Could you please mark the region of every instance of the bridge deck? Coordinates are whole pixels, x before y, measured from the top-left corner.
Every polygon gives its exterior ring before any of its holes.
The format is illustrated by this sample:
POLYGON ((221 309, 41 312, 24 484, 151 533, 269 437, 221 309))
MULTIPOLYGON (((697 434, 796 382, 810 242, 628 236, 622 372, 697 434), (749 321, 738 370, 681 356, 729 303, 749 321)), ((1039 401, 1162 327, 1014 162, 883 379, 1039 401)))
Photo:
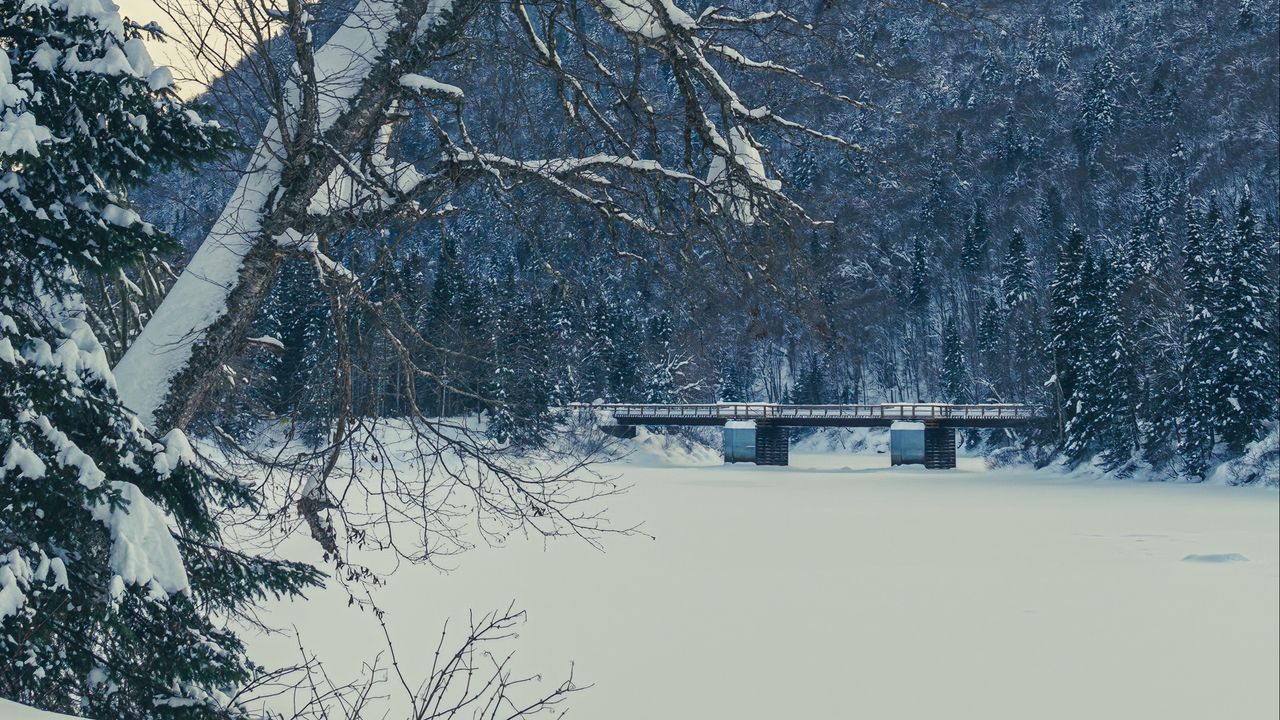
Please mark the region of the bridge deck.
POLYGON ((910 403, 867 405, 786 405, 765 403, 677 404, 575 404, 574 408, 610 414, 618 425, 721 425, 730 420, 754 420, 763 424, 779 426, 801 426, 866 427, 887 426, 896 421, 918 421, 941 427, 1007 427, 1032 424, 1046 419, 1034 406, 1015 404, 974 404, 910 403))

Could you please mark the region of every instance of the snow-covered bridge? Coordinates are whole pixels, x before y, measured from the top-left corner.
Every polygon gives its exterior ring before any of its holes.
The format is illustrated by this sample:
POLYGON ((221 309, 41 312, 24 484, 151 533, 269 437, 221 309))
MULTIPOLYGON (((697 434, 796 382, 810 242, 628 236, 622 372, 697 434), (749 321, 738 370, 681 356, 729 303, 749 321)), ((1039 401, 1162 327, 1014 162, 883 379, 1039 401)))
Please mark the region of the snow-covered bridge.
POLYGON ((632 435, 634 426, 725 426, 726 461, 738 459, 730 449, 736 439, 735 431, 750 433, 754 449, 749 458, 759 464, 788 465, 789 427, 892 427, 896 423, 919 423, 909 428, 923 430, 923 461, 927 468, 955 468, 955 428, 1001 428, 1027 426, 1047 422, 1047 416, 1036 407, 1024 404, 970 404, 914 403, 824 405, 792 405, 764 403, 666 404, 595 403, 574 405, 578 410, 595 413, 606 430, 620 436, 632 435))

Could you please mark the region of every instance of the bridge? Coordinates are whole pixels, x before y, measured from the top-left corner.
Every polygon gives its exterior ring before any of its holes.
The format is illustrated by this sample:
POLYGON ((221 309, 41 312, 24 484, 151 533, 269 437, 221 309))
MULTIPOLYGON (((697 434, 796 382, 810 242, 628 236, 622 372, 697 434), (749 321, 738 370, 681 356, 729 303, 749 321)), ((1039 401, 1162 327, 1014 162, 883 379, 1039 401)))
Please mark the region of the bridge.
POLYGON ((621 437, 632 437, 636 426, 725 426, 725 462, 748 460, 764 465, 788 465, 790 427, 893 427, 895 423, 912 423, 918 425, 900 426, 891 433, 891 442, 895 444, 894 461, 907 456, 896 451, 913 444, 923 430, 923 450, 921 460, 928 469, 954 468, 956 463, 954 430, 958 428, 1010 428, 1034 425, 1049 420, 1038 408, 1023 404, 969 404, 909 403, 834 405, 787 405, 767 403, 660 404, 573 404, 577 410, 595 412, 605 432, 621 437), (738 452, 744 442, 755 447, 753 451, 738 452))

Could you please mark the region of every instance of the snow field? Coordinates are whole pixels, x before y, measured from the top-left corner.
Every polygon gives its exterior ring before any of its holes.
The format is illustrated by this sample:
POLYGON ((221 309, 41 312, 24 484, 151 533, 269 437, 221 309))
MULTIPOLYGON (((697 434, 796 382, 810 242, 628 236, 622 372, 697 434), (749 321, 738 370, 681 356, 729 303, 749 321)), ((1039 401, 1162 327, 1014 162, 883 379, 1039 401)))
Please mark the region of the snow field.
MULTIPOLYGON (((558 683, 573 662, 576 679, 593 687, 573 697, 569 717, 776 720, 784 718, 1275 718, 1280 662, 1280 504, 1275 490, 1105 481, 1026 470, 986 471, 978 460, 961 458, 959 471, 888 468, 887 454, 794 453, 790 469, 719 465, 713 455, 692 451, 663 456, 651 438, 634 458, 611 466, 633 490, 608 502, 615 525, 643 522, 644 535, 606 538, 604 553, 576 541, 515 540, 500 548, 482 547, 453 560, 457 568, 445 575, 429 568, 403 567, 374 595, 387 614, 400 664, 411 681, 426 673, 444 620, 463 626, 469 613, 505 608, 512 601, 530 614, 514 649, 517 669, 558 683)), ((275 603, 264 619, 294 629, 337 677, 354 677, 384 646, 373 616, 349 607, 343 591, 331 587, 305 603, 275 603)), ((293 637, 248 635, 252 655, 267 665, 297 660, 293 637)), ((404 707, 402 690, 383 684, 392 718, 404 707)), ((314 542, 294 537, 282 550, 314 555, 314 542)))

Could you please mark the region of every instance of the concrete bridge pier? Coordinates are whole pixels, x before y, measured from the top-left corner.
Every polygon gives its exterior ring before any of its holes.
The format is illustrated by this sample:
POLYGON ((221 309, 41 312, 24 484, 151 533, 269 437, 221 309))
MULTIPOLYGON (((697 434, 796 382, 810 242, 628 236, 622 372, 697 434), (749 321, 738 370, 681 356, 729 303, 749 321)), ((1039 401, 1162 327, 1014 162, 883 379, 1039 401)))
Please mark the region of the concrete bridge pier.
POLYGON ((755 461, 757 465, 784 466, 789 465, 789 427, 757 422, 755 443, 756 447, 756 457, 755 461))
POLYGON ((927 469, 954 469, 956 465, 956 446, 955 429, 948 427, 943 427, 936 421, 925 420, 924 425, 924 464, 927 469))

